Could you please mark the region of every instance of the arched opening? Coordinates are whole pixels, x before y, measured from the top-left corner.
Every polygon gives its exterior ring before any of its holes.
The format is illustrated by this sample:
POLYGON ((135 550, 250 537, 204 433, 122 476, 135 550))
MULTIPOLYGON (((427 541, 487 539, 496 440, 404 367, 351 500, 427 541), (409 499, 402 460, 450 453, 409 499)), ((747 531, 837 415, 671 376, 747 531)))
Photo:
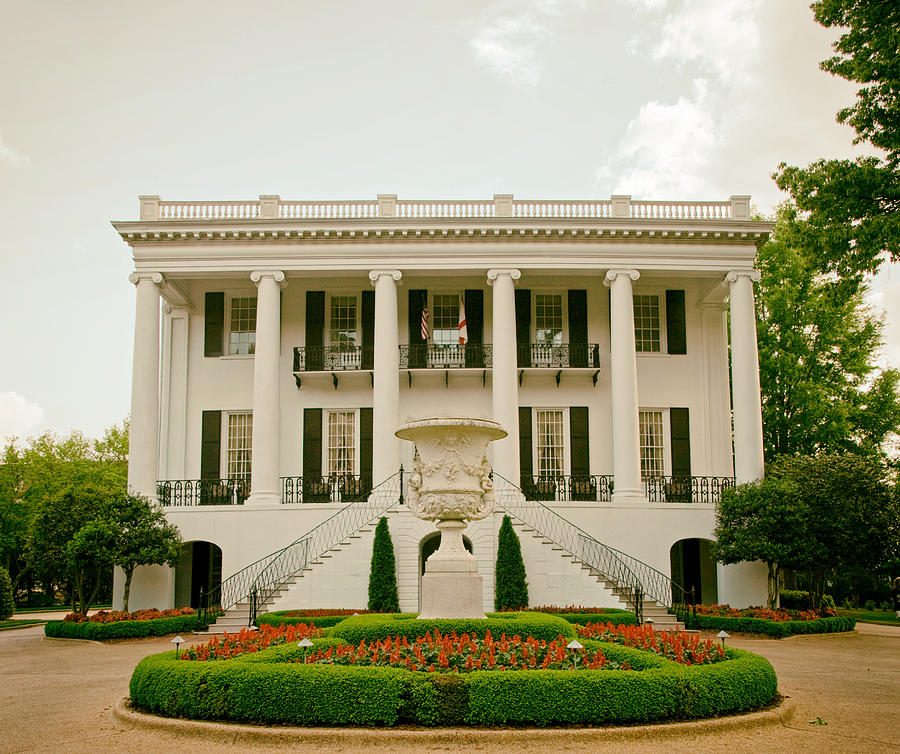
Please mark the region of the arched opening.
POLYGON ((677 541, 670 549, 671 578, 677 584, 687 591, 693 590, 695 602, 705 604, 716 604, 718 599, 716 563, 711 554, 711 541, 705 539, 690 538, 677 541))
POLYGON ((186 606, 199 607, 201 590, 204 595, 222 584, 222 549, 213 543, 204 541, 182 543, 181 554, 175 572, 175 605, 179 607, 186 606))

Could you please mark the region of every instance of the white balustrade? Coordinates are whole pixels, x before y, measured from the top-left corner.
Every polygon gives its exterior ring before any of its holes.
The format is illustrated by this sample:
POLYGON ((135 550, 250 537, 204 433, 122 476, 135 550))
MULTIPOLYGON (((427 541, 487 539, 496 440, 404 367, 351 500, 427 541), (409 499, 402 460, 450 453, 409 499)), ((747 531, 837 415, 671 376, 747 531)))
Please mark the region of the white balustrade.
POLYGON ((396 202, 396 216, 411 218, 453 218, 494 217, 494 201, 450 201, 428 200, 402 200, 396 202))
POLYGON ((360 200, 358 201, 281 201, 279 209, 279 217, 291 219, 333 219, 356 218, 369 218, 377 216, 377 202, 372 200, 360 200))
POLYGON ((602 218, 611 216, 611 202, 607 200, 518 200, 513 202, 513 216, 518 217, 576 218, 602 218))
POLYGON ((260 217, 260 202, 256 200, 249 201, 159 201, 159 220, 167 220, 248 219, 260 217))
POLYGON ((704 220, 718 220, 731 219, 731 202, 681 202, 659 201, 638 201, 632 200, 630 204, 631 210, 631 217, 649 219, 681 219, 704 220))

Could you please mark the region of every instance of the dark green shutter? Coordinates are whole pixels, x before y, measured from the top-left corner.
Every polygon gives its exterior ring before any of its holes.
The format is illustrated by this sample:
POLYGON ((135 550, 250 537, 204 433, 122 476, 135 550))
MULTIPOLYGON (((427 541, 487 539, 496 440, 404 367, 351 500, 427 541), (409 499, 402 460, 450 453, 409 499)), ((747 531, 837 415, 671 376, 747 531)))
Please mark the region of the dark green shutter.
POLYGON ((206 292, 205 298, 204 357, 218 357, 223 355, 224 325, 224 292, 206 292))
POLYGON ((533 485, 533 473, 532 426, 532 407, 519 407, 519 412, 520 480, 521 489, 528 497, 528 492, 533 485))
POLYGON ((668 354, 686 354, 685 290, 666 290, 666 318, 668 354))
POLYGON ((361 294, 362 353, 361 362, 362 369, 373 369, 374 357, 374 326, 375 290, 364 290, 361 294))
POLYGON ((672 470, 672 475, 676 477, 691 477, 690 437, 689 422, 689 410, 685 408, 670 408, 670 417, 671 454, 672 470))
POLYGON ((483 289, 466 289, 464 296, 465 311, 466 317, 468 338, 465 363, 467 367, 479 368, 484 366, 483 349, 483 289))
POLYGON ((201 440, 201 460, 200 475, 201 479, 220 479, 220 452, 222 415, 220 411, 202 411, 201 440))
POLYGON ((584 477, 590 475, 588 416, 588 407, 573 407, 569 408, 570 430, 570 470, 573 477, 579 476, 584 477))
MULTIPOLYGON (((424 368, 427 363, 426 353, 427 349, 427 340, 421 336, 421 320, 423 308, 427 306, 427 290, 417 289, 410 289, 408 293, 408 324, 409 334, 408 367, 413 368, 424 368)), ((433 322, 429 318, 429 328, 433 322)))
POLYGON ((587 291, 578 289, 568 290, 568 320, 570 351, 568 364, 572 367, 588 367, 587 306, 587 291))
POLYGON ((368 480, 369 489, 372 483, 373 465, 373 409, 368 407, 360 408, 360 462, 359 466, 361 479, 368 480))
POLYGON ((522 367, 531 367, 531 291, 527 289, 515 289, 515 305, 517 348, 517 366, 522 367))
POLYGON ((303 442, 303 479, 311 481, 320 479, 322 475, 322 408, 305 408, 304 413, 303 442))
POLYGON ((306 312, 305 335, 306 357, 306 370, 311 371, 322 370, 324 365, 324 345, 325 291, 306 291, 306 312))

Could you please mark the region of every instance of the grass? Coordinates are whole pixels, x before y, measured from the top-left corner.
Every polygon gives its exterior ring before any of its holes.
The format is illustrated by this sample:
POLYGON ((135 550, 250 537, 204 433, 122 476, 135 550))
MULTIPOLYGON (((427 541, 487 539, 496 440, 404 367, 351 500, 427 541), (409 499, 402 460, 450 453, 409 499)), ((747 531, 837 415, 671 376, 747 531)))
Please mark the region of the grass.
MULTIPOLYGON (((55 605, 40 607, 22 607, 16 606, 15 610, 15 614, 43 613, 50 612, 60 612, 62 611, 71 612, 71 604, 59 604, 55 605)), ((111 609, 111 604, 91 605, 91 611, 96 610, 111 609)))
POLYGON ((894 611, 880 610, 868 610, 860 608, 852 609, 837 608, 837 612, 839 616, 854 618, 858 622, 871 623, 883 625, 892 625, 896 626, 900 625, 900 620, 898 620, 894 611))
POLYGON ((0 631, 27 627, 28 625, 42 624, 47 622, 44 620, 28 619, 12 619, 0 621, 0 631))

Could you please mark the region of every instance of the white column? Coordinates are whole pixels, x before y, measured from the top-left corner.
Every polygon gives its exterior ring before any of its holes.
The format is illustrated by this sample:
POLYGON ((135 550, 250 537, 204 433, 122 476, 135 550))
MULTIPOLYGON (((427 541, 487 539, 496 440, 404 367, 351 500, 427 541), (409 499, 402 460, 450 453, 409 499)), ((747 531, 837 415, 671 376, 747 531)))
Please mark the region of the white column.
POLYGON ((190 315, 193 306, 164 303, 164 310, 162 370, 160 445, 160 462, 162 479, 185 479, 188 356, 190 315))
POLYGON ((164 278, 158 273, 135 272, 129 276, 129 281, 136 285, 136 305, 132 384, 131 417, 129 439, 128 486, 130 490, 155 500, 158 464, 159 416, 159 356, 160 296, 159 287, 164 278))
POLYGON ((744 483, 762 479, 764 472, 763 440, 756 323, 753 288, 753 283, 760 281, 760 273, 756 270, 730 271, 725 277, 730 286, 731 344, 732 364, 732 402, 734 433, 734 453, 735 475, 737 483, 744 483))
POLYGON ((257 313, 254 365, 251 491, 246 504, 279 504, 281 499, 279 472, 280 450, 280 381, 279 377, 281 337, 280 316, 280 289, 286 284, 283 271, 252 271, 250 278, 257 286, 257 313))
POLYGON ((368 275, 375 288, 374 352, 373 365, 373 483, 377 485, 397 472, 400 465, 399 440, 394 434, 399 425, 399 355, 397 286, 402 276, 399 270, 372 270, 368 275))
POLYGON ((726 319, 727 305, 723 302, 706 302, 699 305, 702 325, 701 329, 703 349, 702 355, 704 363, 701 384, 702 394, 707 396, 704 422, 706 473, 715 476, 734 476, 733 457, 731 442, 731 412, 728 371, 728 340, 726 319))
POLYGON ((612 269, 607 272, 604 283, 610 287, 611 303, 611 399, 614 487, 613 502, 640 502, 645 500, 641 484, 636 353, 635 345, 632 282, 639 278, 639 271, 632 269, 612 269))
POLYGON ((492 337, 493 360, 492 375, 492 418, 499 423, 508 434, 505 438, 495 441, 491 447, 494 470, 517 486, 520 482, 517 366, 517 349, 514 282, 522 277, 519 269, 490 269, 487 274, 488 283, 493 289, 493 314, 492 337))

